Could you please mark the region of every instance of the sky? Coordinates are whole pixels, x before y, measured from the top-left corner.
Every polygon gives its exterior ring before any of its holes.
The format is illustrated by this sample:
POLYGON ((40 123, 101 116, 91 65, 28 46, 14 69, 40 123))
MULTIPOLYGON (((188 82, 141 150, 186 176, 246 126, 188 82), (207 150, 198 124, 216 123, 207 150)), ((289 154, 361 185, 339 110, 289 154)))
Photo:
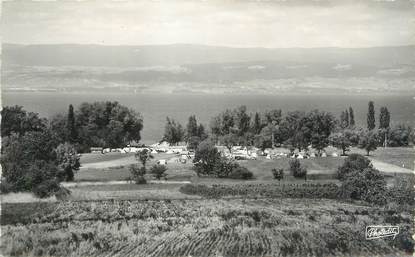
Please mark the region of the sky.
POLYGON ((306 48, 319 47, 342 47, 347 48, 404 45, 415 45, 415 0, 306 0, 233 1, 227 0, 186 1, 182 0, 158 1, 108 1, 104 0, 66 1, 41 1, 18 0, 2 2, 1 29, 2 42, 24 44, 60 44, 64 43, 118 45, 187 44, 198 44, 237 47, 264 47, 271 48, 302 47, 306 48))

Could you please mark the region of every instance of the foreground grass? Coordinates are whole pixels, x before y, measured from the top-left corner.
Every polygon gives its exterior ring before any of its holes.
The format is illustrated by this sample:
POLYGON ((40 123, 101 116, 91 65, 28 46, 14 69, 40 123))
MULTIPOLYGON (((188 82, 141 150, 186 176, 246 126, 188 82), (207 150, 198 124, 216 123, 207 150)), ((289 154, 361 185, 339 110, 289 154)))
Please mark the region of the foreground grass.
MULTIPOLYGON (((411 213, 404 211, 346 203, 330 200, 306 199, 271 199, 223 200, 135 201, 67 202, 55 203, 47 203, 47 208, 37 209, 24 219, 25 225, 16 225, 16 220, 9 220, 2 226, 1 251, 5 256, 184 256, 355 256, 371 256, 380 255, 399 256, 405 254, 405 249, 411 248, 411 213), (394 240, 390 238, 367 241, 364 234, 365 226, 375 224, 391 224, 400 226, 401 232, 394 240)), ((27 213, 30 208, 16 205, 12 211, 18 213, 19 208, 25 208, 27 213)))

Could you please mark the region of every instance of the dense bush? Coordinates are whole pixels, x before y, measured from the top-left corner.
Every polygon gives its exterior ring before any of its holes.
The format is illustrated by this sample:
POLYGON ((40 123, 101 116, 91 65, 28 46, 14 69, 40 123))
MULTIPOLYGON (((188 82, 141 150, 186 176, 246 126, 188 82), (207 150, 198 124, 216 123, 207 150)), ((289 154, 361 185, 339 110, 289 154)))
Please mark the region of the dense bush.
POLYGON ((340 196, 347 199, 359 200, 363 200, 370 203, 379 204, 385 204, 387 200, 387 196, 386 181, 383 175, 377 170, 373 168, 367 168, 362 171, 358 170, 352 171, 345 176, 342 184, 340 188, 340 196))
POLYGON ((160 180, 161 178, 166 177, 166 176, 165 172, 167 171, 167 167, 164 165, 156 164, 151 167, 150 172, 152 174, 156 177, 156 179, 160 180))
POLYGON ((282 178, 283 180, 284 174, 284 172, 282 168, 277 169, 273 168, 275 169, 272 169, 272 172, 274 179, 278 179, 280 181, 282 178))
POLYGON ((34 185, 33 192, 37 197, 44 198, 49 197, 56 194, 60 189, 59 183, 57 183, 57 181, 53 179, 49 179, 51 180, 47 180, 43 181, 35 186, 34 185))
POLYGON ((362 171, 367 168, 371 168, 373 167, 370 160, 367 158, 359 154, 350 154, 345 160, 343 164, 343 165, 338 168, 337 175, 338 179, 343 180, 346 176, 347 175, 354 171, 362 171))
POLYGON ((411 205, 415 203, 415 192, 414 190, 415 178, 412 174, 409 179, 405 177, 403 178, 400 177, 396 179, 396 181, 395 185, 388 189, 388 197, 389 201, 391 201, 395 202, 400 205, 404 205, 408 204, 411 205))
POLYGON ((206 141, 201 142, 197 148, 195 153, 194 164, 194 168, 198 176, 203 175, 208 176, 212 176, 220 178, 247 179, 253 178, 253 174, 248 170, 237 163, 222 156, 218 150, 215 146, 214 143, 208 140, 204 140, 206 141))
POLYGON ((146 172, 144 167, 138 167, 138 165, 131 164, 129 168, 131 175, 130 179, 131 179, 137 184, 146 184, 147 182, 144 176, 146 172))
POLYGON ((306 180, 307 173, 307 169, 304 167, 302 167, 300 161, 297 159, 293 159, 292 161, 291 159, 289 163, 290 167, 290 171, 293 176, 297 178, 305 178, 306 180))
POLYGON ((253 177, 253 173, 246 168, 247 167, 238 166, 234 168, 228 176, 229 178, 236 179, 250 179, 253 177))
MULTIPOLYGON (((411 142, 411 138, 412 128, 408 126, 401 124, 400 124, 389 129, 387 133, 387 142, 388 146, 396 147, 399 146, 408 146, 411 142)), ((379 136, 383 136, 385 135, 381 135, 379 136)))

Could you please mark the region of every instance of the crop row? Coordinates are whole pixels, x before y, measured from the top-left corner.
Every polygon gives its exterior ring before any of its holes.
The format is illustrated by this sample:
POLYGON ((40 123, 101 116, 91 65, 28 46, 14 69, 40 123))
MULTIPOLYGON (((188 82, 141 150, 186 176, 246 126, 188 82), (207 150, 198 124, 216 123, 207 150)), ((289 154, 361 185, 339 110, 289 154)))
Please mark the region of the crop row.
POLYGON ((338 191, 339 189, 337 185, 333 183, 329 183, 327 184, 283 184, 279 185, 255 184, 248 184, 240 185, 242 184, 228 185, 215 185, 209 186, 200 184, 196 185, 192 184, 185 185, 179 189, 182 193, 194 195, 199 195, 208 198, 218 198, 232 196, 257 197, 265 197, 276 198, 280 197, 297 198, 319 198, 336 199, 338 196, 338 191))

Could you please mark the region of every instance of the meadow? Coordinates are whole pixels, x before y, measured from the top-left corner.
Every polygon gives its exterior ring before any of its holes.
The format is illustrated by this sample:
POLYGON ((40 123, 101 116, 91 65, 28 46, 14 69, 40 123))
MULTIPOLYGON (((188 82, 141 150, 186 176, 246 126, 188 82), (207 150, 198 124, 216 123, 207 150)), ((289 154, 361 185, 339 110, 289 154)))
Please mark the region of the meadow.
MULTIPOLYGON (((325 199, 284 199, 185 200, 161 201, 101 201, 48 203, 48 207, 35 209, 16 225, 16 220, 11 219, 3 220, 0 251, 7 256, 161 256, 344 256, 405 256, 409 246, 408 239, 413 232, 411 224, 411 214, 407 209, 399 213, 392 208, 373 207, 355 203, 354 204, 325 199), (396 239, 365 240, 364 227, 374 224, 391 224, 400 226, 401 232, 396 239)), ((6 210, 17 211, 8 205, 6 210)))
MULTIPOLYGON (((151 256, 156 257, 175 256, 406 256, 412 252, 413 242, 410 238, 413 233, 413 207, 391 203, 384 206, 376 206, 357 201, 346 201, 338 198, 337 192, 340 182, 335 178, 336 168, 343 163, 344 157, 333 157, 306 159, 300 161, 310 171, 307 180, 294 178, 288 173, 289 159, 285 158, 269 160, 261 156, 258 160, 238 161, 254 173, 254 179, 243 180, 197 177, 190 162, 184 164, 173 161, 168 163, 167 181, 157 181, 148 174, 148 184, 138 185, 124 181, 129 174, 128 165, 136 162, 133 155, 111 153, 107 155, 87 154, 80 157, 84 166, 76 175, 75 179, 78 184, 70 188, 71 194, 66 201, 19 203, 2 202, 0 252, 5 256, 151 256), (389 238, 365 241, 365 226, 376 224, 400 226, 400 233, 395 239, 389 238), (272 178, 271 168, 284 168, 284 179, 279 181, 272 178), (92 168, 99 164, 103 168, 92 168)), ((376 150, 371 157, 392 165, 402 161, 408 164, 414 149, 396 147, 388 152, 383 149, 376 150)), ((389 173, 387 178, 389 186, 397 179, 413 175, 389 173)), ((159 154, 148 163, 148 168, 160 159, 177 158, 173 155, 159 154)))

